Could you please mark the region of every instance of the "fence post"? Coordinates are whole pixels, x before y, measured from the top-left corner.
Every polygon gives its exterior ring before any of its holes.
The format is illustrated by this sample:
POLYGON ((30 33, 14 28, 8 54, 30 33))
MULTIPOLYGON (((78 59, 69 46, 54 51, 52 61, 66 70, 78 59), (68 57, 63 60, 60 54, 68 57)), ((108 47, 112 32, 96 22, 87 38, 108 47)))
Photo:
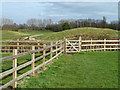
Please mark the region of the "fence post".
MULTIPOLYGON (((43 63, 45 63, 45 56, 44 56, 46 52, 45 48, 43 51, 43 57, 44 55, 43 59, 43 63)), ((47 47, 46 46, 46 44, 43 44, 43 48, 47 47)), ((43 69, 45 69, 45 65, 43 65, 43 69)))
MULTIPOLYGON (((63 47, 62 42, 62 40, 60 41, 61 45, 60 44, 61 50, 59 51, 62 51, 63 47)), ((61 52, 61 54, 62 54, 62 53, 61 52)))
MULTIPOLYGON (((50 48, 51 55, 50 53, 50 58, 51 60, 52 56, 53 47, 50 48)), ((54 45, 53 44, 52 40, 51 42, 51 46, 54 45)), ((51 61, 52 63, 52 60, 51 61)))
MULTIPOLYGON (((17 58, 14 58, 13 63, 13 68, 16 68, 17 66, 17 58)), ((16 69, 13 73, 13 79, 16 79, 17 77, 17 73, 16 69)), ((13 49, 13 55, 17 55, 17 49, 13 49)), ((17 82, 16 80, 13 84, 13 88, 16 88, 17 86, 17 82)))
MULTIPOLYGON (((57 40, 56 43, 56 50, 58 49, 58 44, 57 46, 58 42, 57 40)), ((58 51, 56 51, 56 54, 57 56, 58 51)), ((58 59, 58 57, 55 58, 58 59)))
MULTIPOLYGON (((38 49, 40 49, 40 42, 38 42, 38 49)), ((40 54, 40 52, 37 53, 40 54)))
POLYGON ((17 39, 17 49, 19 53, 19 39, 17 39))
POLYGON ((82 41, 81 37, 79 37, 79 53, 81 51, 81 47, 82 41))
POLYGON ((64 46, 63 50, 64 48, 64 53, 66 53, 66 47, 67 39, 64 38, 64 46))
MULTIPOLYGON (((35 53, 32 53, 32 60, 36 59, 35 58, 35 53)), ((33 63, 32 61, 32 69, 34 69, 35 65, 34 61, 33 63)), ((33 71, 32 74, 33 77, 35 75, 35 71, 33 71)), ((35 46, 32 46, 32 50, 35 50, 35 46)))
POLYGON ((106 51, 106 39, 104 39, 104 51, 106 51))
POLYGON ((92 51, 92 39, 91 37, 91 42, 90 51, 92 51))
POLYGON ((118 41, 117 51, 119 51, 119 50, 120 38, 118 41))

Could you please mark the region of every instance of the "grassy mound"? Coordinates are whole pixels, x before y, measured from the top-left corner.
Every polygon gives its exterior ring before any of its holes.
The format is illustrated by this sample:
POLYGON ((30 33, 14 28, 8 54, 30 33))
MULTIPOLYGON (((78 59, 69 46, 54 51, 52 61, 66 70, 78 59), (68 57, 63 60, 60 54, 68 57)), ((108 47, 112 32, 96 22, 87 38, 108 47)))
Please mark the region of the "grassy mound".
POLYGON ((97 39, 105 39, 103 38, 110 39, 118 39, 118 31, 110 29, 98 28, 89 28, 85 27, 87 28, 79 28, 67 30, 61 32, 57 32, 52 34, 50 34, 46 36, 35 37, 38 39, 51 40, 59 40, 64 38, 65 37, 72 37, 78 35, 78 36, 82 36, 82 39, 92 39, 90 38, 97 39))

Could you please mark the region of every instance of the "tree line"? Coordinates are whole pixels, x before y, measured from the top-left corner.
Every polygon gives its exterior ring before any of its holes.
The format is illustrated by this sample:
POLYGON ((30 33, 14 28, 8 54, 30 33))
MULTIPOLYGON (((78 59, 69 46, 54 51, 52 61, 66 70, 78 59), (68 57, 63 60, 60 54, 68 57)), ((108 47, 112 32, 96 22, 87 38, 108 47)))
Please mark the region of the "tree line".
POLYGON ((104 28, 108 28, 116 30, 120 30, 120 20, 118 21, 111 21, 109 24, 106 20, 106 17, 103 16, 103 19, 99 20, 91 19, 76 19, 78 20, 73 19, 61 20, 56 23, 53 22, 52 19, 38 19, 32 18, 28 20, 27 21, 26 23, 22 24, 17 24, 12 21, 14 20, 8 19, 2 19, 2 30, 12 30, 16 31, 20 29, 23 30, 25 29, 30 30, 50 30, 56 32, 62 31, 65 30, 74 28, 89 27, 104 28))

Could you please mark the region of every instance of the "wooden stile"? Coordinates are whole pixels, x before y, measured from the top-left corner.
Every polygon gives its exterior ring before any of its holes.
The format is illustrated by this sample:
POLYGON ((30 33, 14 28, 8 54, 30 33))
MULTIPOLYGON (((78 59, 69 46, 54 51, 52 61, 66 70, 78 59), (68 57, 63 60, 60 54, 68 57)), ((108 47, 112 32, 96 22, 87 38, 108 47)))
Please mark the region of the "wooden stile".
MULTIPOLYGON (((36 59, 35 58, 35 53, 32 53, 32 60, 36 59)), ((33 63, 32 61, 32 68, 30 69, 34 69, 35 65, 34 61, 33 63)), ((33 77, 35 75, 35 71, 33 71, 32 74, 33 77)), ((32 50, 35 50, 35 46, 32 46, 32 50)))
MULTIPOLYGON (((17 66, 17 58, 14 58, 13 61, 13 68, 16 68, 17 66)), ((13 73, 13 79, 16 79, 17 77, 17 73, 16 69, 13 73)), ((13 55, 17 55, 17 49, 13 49, 13 55)), ((16 80, 13 84, 13 88, 16 88, 17 86, 17 82, 16 80)))

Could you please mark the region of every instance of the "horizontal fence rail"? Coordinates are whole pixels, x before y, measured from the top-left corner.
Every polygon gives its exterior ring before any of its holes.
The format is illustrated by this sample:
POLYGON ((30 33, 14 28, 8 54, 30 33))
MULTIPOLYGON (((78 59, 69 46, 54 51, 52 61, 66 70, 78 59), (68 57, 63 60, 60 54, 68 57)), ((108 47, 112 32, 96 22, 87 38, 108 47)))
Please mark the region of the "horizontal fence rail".
POLYGON ((1 58, 0 61, 1 62, 7 61, 9 60, 13 60, 13 68, 6 71, 0 73, 0 77, 1 79, 10 74, 13 73, 13 79, 7 83, 1 86, 0 89, 5 88, 6 88, 11 85, 13 84, 13 88, 16 88, 17 86, 17 81, 26 76, 32 73, 32 76, 36 75, 35 74, 35 70, 36 70, 42 67, 43 68, 45 68, 45 65, 49 62, 50 62, 61 54, 64 50, 64 43, 63 41, 59 41, 56 43, 54 45, 52 41, 50 46, 46 46, 45 44, 43 45, 44 47, 40 49, 35 50, 35 46, 32 46, 32 50, 30 51, 29 51, 22 53, 17 54, 18 50, 17 52, 17 49, 14 49, 13 53, 14 55, 6 57, 1 58), (22 56, 26 55, 28 54, 32 55, 32 57, 31 61, 29 61, 25 63, 18 66, 17 65, 17 58, 22 56), (28 71, 17 77, 17 71, 22 69, 23 68, 29 66, 27 65, 31 65, 31 70, 28 71), (42 63, 39 65, 35 67, 35 62, 40 60, 43 59, 43 63, 42 63), (39 57, 35 58, 35 53, 41 52, 42 50, 43 52, 43 54, 39 57), (46 61, 45 62, 45 57, 47 56, 50 55, 50 59, 46 61), (49 50, 50 48, 50 51, 46 52, 48 48, 49 50), (53 53, 55 53, 55 56, 53 56, 53 53))

